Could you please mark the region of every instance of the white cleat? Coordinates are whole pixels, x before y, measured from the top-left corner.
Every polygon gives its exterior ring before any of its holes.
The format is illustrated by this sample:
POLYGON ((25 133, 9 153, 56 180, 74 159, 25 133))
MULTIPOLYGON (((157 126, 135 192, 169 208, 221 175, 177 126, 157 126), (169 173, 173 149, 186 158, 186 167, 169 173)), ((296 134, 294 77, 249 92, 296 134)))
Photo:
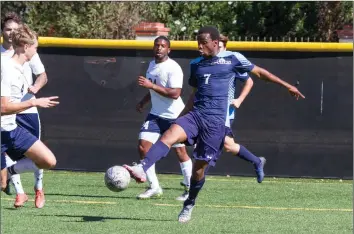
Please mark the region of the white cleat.
POLYGON ((131 166, 125 164, 125 165, 122 166, 127 169, 129 172, 132 178, 136 180, 137 183, 144 183, 146 180, 146 174, 143 169, 141 164, 139 164, 131 166))
POLYGON ((137 196, 137 199, 143 199, 158 198, 162 196, 163 195, 163 191, 162 191, 161 187, 159 187, 156 189, 148 188, 145 192, 137 196))
POLYGON ((186 205, 188 206, 184 206, 178 217, 178 222, 182 223, 186 223, 190 221, 193 208, 194 208, 194 205, 186 205))
POLYGON ((175 199, 179 201, 183 201, 187 200, 187 199, 189 195, 189 191, 185 190, 182 195, 179 196, 175 199))

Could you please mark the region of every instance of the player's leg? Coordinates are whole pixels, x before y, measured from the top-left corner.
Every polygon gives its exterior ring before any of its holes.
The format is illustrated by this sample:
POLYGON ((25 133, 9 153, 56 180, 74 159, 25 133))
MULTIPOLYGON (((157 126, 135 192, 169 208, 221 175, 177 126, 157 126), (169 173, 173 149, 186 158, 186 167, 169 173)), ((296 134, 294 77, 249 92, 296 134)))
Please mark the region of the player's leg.
POLYGON ((7 184, 7 171, 6 167, 2 169, 1 170, 1 190, 4 191, 5 191, 7 184))
POLYGON ((257 175, 257 180, 260 184, 263 180, 265 175, 264 172, 264 166, 267 160, 263 157, 258 157, 251 153, 248 149, 241 145, 236 143, 233 138, 232 139, 229 135, 225 137, 225 140, 224 147, 227 152, 231 152, 234 155, 238 156, 242 159, 246 161, 250 162, 254 165, 255 171, 257 175))
POLYGON ((192 161, 188 155, 186 148, 184 144, 179 143, 172 146, 175 150, 179 161, 182 173, 184 179, 181 183, 184 187, 185 190, 182 195, 177 197, 176 200, 183 201, 187 199, 190 186, 190 182, 191 178, 193 165, 192 161))
MULTIPOLYGON (((20 173, 23 172, 18 168, 21 168, 23 164, 21 161, 18 165, 18 162, 25 157, 21 154, 17 154, 17 156, 15 151, 11 150, 7 152, 14 158, 16 157, 16 161, 12 160, 7 154, 5 155, 6 163, 8 170, 8 177, 12 182, 14 186, 16 192, 16 196, 15 200, 14 205, 15 208, 21 207, 28 201, 28 197, 23 188, 21 181, 20 173), (16 169, 19 173, 16 172, 14 168, 16 167, 16 169)), ((9 187, 9 186, 10 185, 6 186, 9 187)))
MULTIPOLYGON (((141 161, 143 160, 153 144, 160 138, 160 134, 159 117, 155 115, 149 114, 145 120, 140 130, 139 137, 138 149, 141 161)), ((155 163, 146 171, 146 178, 150 185, 148 189, 136 197, 139 199, 148 199, 152 197, 158 197, 162 195, 162 190, 159 184, 155 169, 155 163)))
POLYGON ((206 120, 200 120, 203 127, 200 130, 196 146, 193 153, 193 158, 196 160, 194 164, 189 193, 189 195, 187 199, 184 203, 182 210, 178 217, 178 221, 183 223, 188 222, 191 218, 192 211, 197 197, 204 184, 205 180, 205 173, 206 169, 210 166, 215 166, 216 162, 218 158, 221 154, 223 148, 225 136, 225 127, 222 123, 220 124, 213 122, 209 122, 206 120))
MULTIPOLYGON (((34 162, 29 159, 25 157, 21 157, 21 160, 17 160, 19 162, 12 167, 8 169, 14 176, 18 175, 24 172, 34 172, 34 177, 35 183, 34 187, 35 195, 35 206, 38 208, 42 208, 45 203, 45 198, 43 190, 43 169, 38 168, 34 163, 34 162)), ((26 130, 40 140, 40 124, 39 115, 36 113, 27 113, 25 114, 18 114, 16 117, 16 121, 19 126, 26 130)), ((19 200, 21 199, 16 199, 19 200)))
POLYGON ((50 169, 56 166, 56 159, 54 155, 50 149, 44 145, 42 141, 38 140, 24 153, 25 156, 33 161, 38 168, 43 169, 50 169))
POLYGON ((194 144, 193 139, 197 136, 198 130, 194 119, 193 114, 189 113, 176 120, 176 123, 171 126, 162 136, 159 141, 158 141, 151 147, 146 156, 141 162, 141 164, 134 166, 122 165, 130 172, 132 177, 138 182, 141 183, 146 181, 146 176, 145 172, 154 164, 162 158, 166 156, 170 149, 173 144, 188 141, 190 145, 194 144))
MULTIPOLYGON (((10 184, 13 184, 15 189, 16 193, 17 194, 21 192, 24 193, 21 181, 20 176, 19 174, 12 175, 7 171, 8 175, 7 178, 7 182, 6 180, 7 185, 4 191, 7 195, 12 195, 11 188, 10 184)), ((7 168, 12 166, 12 165, 16 164, 16 161, 11 160, 11 159, 5 152, 4 155, 6 166, 7 168)))
POLYGON ((0 178, 1 186, 1 190, 4 191, 5 191, 5 190, 7 186, 7 172, 6 165, 5 156, 2 152, 1 156, 1 160, 0 158, 1 164, 0 178))
MULTIPOLYGON (((136 198, 141 199, 148 199, 154 197, 160 197, 163 193, 158 180, 155 169, 155 164, 153 164, 146 172, 146 178, 150 185, 148 189, 143 193, 142 193, 136 198)), ((140 132, 139 137, 139 143, 138 148, 141 160, 142 160, 146 157, 145 156, 153 144, 157 141, 160 136, 160 134, 156 132, 148 132, 144 131, 146 132, 140 132)))
MULTIPOLYGON (((45 197, 43 189, 43 182, 44 170, 39 168, 36 168, 34 172, 34 179, 35 185, 34 183, 35 199, 35 205, 37 208, 41 208, 44 206, 45 202, 45 197)), ((38 112, 33 114, 29 114, 28 117, 28 121, 32 128, 33 129, 31 133, 35 135, 38 139, 41 139, 41 124, 38 112)))
POLYGON ((191 184, 188 197, 185 201, 183 205, 182 211, 180 213, 178 217, 178 221, 182 223, 188 222, 191 218, 192 211, 195 205, 196 199, 205 182, 205 171, 208 166, 209 165, 207 161, 201 160, 196 160, 193 167, 193 171, 191 180, 191 184))

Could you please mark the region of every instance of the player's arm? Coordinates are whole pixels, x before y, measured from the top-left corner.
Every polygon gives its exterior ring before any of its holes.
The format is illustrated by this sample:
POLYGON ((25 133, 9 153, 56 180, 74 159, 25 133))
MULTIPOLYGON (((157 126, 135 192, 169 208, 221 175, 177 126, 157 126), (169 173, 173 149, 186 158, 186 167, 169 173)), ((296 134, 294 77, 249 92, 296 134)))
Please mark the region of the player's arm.
POLYGON ((294 86, 281 79, 275 75, 271 73, 265 69, 255 65, 251 71, 250 72, 254 75, 263 80, 269 81, 280 85, 288 89, 289 92, 298 99, 299 99, 299 97, 305 98, 305 96, 294 86))
POLYGON ((238 109, 243 102, 250 92, 252 88, 254 83, 251 77, 248 77, 244 83, 243 87, 240 94, 238 98, 233 100, 232 103, 238 109))
POLYGON ((165 97, 174 99, 178 99, 181 93, 181 88, 169 88, 160 86, 153 83, 148 79, 143 76, 139 76, 138 80, 138 84, 143 87, 150 89, 165 97))
POLYGON ((150 92, 148 92, 137 105, 136 108, 137 111, 141 113, 143 110, 143 109, 147 103, 148 104, 151 100, 151 96, 150 92))
POLYGON ((14 103, 10 102, 10 98, 7 96, 1 96, 1 115, 7 115, 16 114, 35 106, 35 102, 33 101, 36 99, 32 99, 22 102, 18 103, 14 103))
POLYGON ((10 102, 11 91, 11 87, 13 78, 11 75, 13 71, 11 69, 7 70, 8 69, 2 69, 1 74, 1 115, 6 115, 15 114, 21 112, 34 106, 34 99, 31 99, 23 102, 17 103, 10 102))
POLYGON ((9 96, 1 96, 1 115, 7 115, 16 114, 28 109, 32 107, 36 107, 49 108, 53 107, 59 104, 58 100, 57 102, 58 96, 47 97, 36 99, 32 99, 17 103, 10 102, 10 100, 9 96))
POLYGON ((33 73, 36 75, 36 79, 34 84, 28 88, 30 93, 35 94, 43 87, 47 84, 48 80, 46 72, 38 54, 35 54, 32 58, 29 63, 33 73))
POLYGON ((1 115, 9 115, 18 113, 28 109, 32 107, 37 107, 48 108, 53 107, 59 104, 59 102, 55 100, 59 98, 56 96, 44 98, 34 99, 27 100, 22 102, 16 103, 10 101, 11 93, 11 86, 13 78, 13 71, 10 69, 2 69, 1 74, 1 115))

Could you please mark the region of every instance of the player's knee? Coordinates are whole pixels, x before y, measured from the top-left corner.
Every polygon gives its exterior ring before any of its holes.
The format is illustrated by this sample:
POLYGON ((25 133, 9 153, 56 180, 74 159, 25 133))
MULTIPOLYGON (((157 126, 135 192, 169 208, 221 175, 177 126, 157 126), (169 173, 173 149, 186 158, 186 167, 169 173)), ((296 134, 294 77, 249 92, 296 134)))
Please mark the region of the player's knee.
POLYGON ((7 185, 6 182, 6 178, 1 178, 1 191, 4 191, 5 190, 7 185))
POLYGON ((183 142, 187 139, 186 133, 184 131, 179 125, 175 124, 173 124, 162 136, 160 140, 165 144, 169 146, 170 147, 174 144, 176 143, 183 142))
POLYGON ((47 158, 44 162, 42 162, 39 166, 37 163, 37 167, 41 169, 51 169, 55 167, 57 162, 56 158, 54 156, 52 157, 47 158))
POLYGON ((170 147, 174 144, 178 142, 177 141, 175 138, 176 138, 173 134, 171 129, 168 129, 162 136, 160 140, 162 142, 166 145, 170 147))

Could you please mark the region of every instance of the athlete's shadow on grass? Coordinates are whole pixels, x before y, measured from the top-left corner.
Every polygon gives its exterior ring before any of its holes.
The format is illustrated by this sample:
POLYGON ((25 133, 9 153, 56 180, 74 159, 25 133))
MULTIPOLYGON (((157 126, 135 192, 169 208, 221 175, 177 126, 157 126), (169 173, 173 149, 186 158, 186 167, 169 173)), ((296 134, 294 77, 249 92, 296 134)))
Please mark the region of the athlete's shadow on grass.
POLYGON ((104 198, 127 199, 132 199, 136 200, 136 197, 128 196, 117 196, 111 195, 113 196, 99 195, 90 195, 76 194, 72 194, 54 193, 47 193, 44 195, 52 196, 56 196, 73 197, 79 197, 96 198, 104 198))
POLYGON ((106 220, 130 220, 149 221, 153 221, 162 222, 171 221, 175 221, 175 219, 152 219, 148 218, 128 217, 107 217, 99 216, 73 215, 36 215, 38 216, 53 217, 58 217, 77 218, 82 218, 82 220, 68 221, 65 222, 103 222, 106 220))

